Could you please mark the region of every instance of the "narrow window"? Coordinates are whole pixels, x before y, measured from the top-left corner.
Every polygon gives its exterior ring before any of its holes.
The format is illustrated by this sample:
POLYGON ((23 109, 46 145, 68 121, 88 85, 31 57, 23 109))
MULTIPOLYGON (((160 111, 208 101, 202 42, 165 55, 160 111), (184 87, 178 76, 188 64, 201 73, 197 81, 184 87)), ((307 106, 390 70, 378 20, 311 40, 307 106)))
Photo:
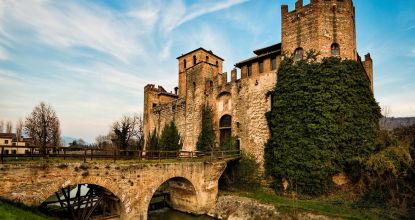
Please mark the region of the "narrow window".
POLYGON ((5 144, 8 144, 9 141, 7 140, 5 140, 5 144))
POLYGON ((294 53, 294 59, 295 61, 299 61, 302 60, 304 55, 303 54, 303 49, 301 48, 297 48, 294 53))
POLYGON ((259 61, 259 73, 263 73, 263 61, 259 61))
POLYGON ((340 48, 338 44, 337 43, 333 43, 331 46, 331 55, 334 56, 340 56, 340 48))
POLYGON ((247 66, 247 75, 248 77, 252 75, 252 65, 250 64, 248 65, 247 66))
POLYGON ((196 88, 196 84, 197 83, 193 82, 193 96, 195 94, 196 88))
POLYGON ((271 70, 275 70, 276 68, 276 58, 274 57, 275 58, 271 58, 271 70))
POLYGON ((193 65, 196 65, 196 60, 197 62, 195 54, 193 57, 193 65))
POLYGON ((183 62, 184 68, 185 70, 186 68, 186 64, 187 66, 186 61, 186 60, 185 58, 183 62))
POLYGON ((213 81, 210 81, 210 88, 213 89, 213 81))
POLYGON ((209 58, 209 56, 206 56, 206 61, 208 64, 209 58))
POLYGON ((218 61, 216 61, 216 66, 218 66, 218 61))

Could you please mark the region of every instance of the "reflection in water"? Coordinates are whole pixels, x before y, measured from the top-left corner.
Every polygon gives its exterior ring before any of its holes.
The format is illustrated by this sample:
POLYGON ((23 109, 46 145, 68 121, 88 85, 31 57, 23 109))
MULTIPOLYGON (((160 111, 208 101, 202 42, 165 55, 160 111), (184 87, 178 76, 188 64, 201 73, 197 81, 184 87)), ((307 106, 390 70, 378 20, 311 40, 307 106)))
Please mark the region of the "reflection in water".
POLYGON ((195 216, 177 211, 169 208, 164 208, 162 209, 161 209, 153 211, 150 212, 148 218, 150 220, 212 220, 215 219, 208 216, 195 216))

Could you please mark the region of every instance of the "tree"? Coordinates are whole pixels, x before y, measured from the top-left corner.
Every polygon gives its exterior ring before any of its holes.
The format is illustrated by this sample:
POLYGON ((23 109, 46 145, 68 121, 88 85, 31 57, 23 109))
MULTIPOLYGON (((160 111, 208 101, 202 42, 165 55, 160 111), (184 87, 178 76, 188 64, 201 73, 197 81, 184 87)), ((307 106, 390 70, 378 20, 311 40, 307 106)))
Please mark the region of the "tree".
POLYGON ((148 136, 150 137, 147 144, 147 150, 151 151, 155 151, 159 150, 159 139, 157 135, 156 129, 154 129, 152 133, 148 136))
POLYGON ((129 150, 133 148, 138 150, 142 150, 143 146, 143 121, 142 116, 137 114, 131 115, 124 115, 120 120, 113 123, 112 128, 113 136, 112 140, 119 149, 124 150, 129 150))
POLYGON ((12 127, 12 122, 10 121, 9 120, 6 124, 6 133, 12 133, 13 125, 12 127))
POLYGON ((174 122, 172 121, 168 124, 166 124, 162 131, 162 133, 160 137, 160 150, 171 150, 173 151, 178 150, 181 148, 180 139, 180 134, 179 136, 178 130, 174 122))
POLYGON ((96 137, 96 145, 99 149, 103 149, 107 148, 111 146, 111 139, 110 135, 100 135, 96 137))
POLYGON ((21 139, 23 135, 23 133, 24 123, 22 119, 19 119, 16 124, 16 129, 15 127, 17 141, 21 141, 21 139))
POLYGON ((332 175, 341 172, 345 172, 350 175, 357 173, 354 167, 359 164, 360 158, 368 157, 375 150, 377 133, 379 128, 380 110, 379 106, 370 90, 368 79, 360 63, 350 60, 341 60, 337 58, 324 58, 320 64, 314 60, 306 60, 295 62, 290 58, 285 58, 282 62, 278 74, 278 81, 274 91, 274 100, 271 112, 267 113, 267 118, 271 133, 271 136, 265 147, 265 165, 267 173, 274 177, 275 183, 281 190, 284 177, 289 183, 289 188, 303 194, 318 195, 330 188, 332 175))
POLYGON ((197 141, 196 147, 198 151, 204 151, 204 152, 208 151, 212 151, 215 147, 215 137, 213 125, 213 115, 212 110, 210 106, 204 106, 202 112, 202 120, 201 124, 202 128, 197 141))
POLYGON ((4 131, 4 122, 2 121, 0 121, 0 133, 3 133, 4 131))
POLYGON ((60 146, 60 124, 59 119, 54 109, 49 105, 43 102, 42 102, 34 108, 31 114, 27 116, 24 128, 25 132, 29 135, 35 145, 42 148, 44 155, 46 152, 44 147, 55 147, 60 146))

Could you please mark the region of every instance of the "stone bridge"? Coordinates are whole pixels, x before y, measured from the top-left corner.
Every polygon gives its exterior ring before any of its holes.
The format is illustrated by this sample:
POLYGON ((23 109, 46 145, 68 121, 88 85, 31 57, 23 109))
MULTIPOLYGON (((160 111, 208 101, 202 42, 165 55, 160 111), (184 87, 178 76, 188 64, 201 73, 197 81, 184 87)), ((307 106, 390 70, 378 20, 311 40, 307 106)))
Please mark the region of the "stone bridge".
POLYGON ((0 164, 0 197, 30 206, 38 206, 56 192, 63 188, 79 184, 94 184, 105 188, 120 199, 120 213, 121 219, 147 219, 149 203, 155 191, 164 183, 169 181, 170 200, 172 205, 175 209, 196 214, 203 214, 213 207, 216 201, 218 190, 218 181, 226 166, 226 161, 199 162, 179 162, 159 163, 144 162, 140 163, 126 162, 111 163, 107 162, 92 162, 85 164, 76 162, 60 163, 20 163, 0 164))

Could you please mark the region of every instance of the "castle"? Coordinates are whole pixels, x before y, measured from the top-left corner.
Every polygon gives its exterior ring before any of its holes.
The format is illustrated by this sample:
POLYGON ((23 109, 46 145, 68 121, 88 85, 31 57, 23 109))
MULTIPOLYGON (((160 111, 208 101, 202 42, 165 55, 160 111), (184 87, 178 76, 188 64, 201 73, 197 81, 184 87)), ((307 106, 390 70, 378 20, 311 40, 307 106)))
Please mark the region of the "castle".
POLYGON ((320 53, 318 59, 332 56, 359 61, 365 70, 373 92, 373 67, 370 54, 366 55, 363 62, 356 50, 355 9, 352 0, 311 0, 310 4, 303 6, 303 0, 297 0, 294 11, 289 11, 287 5, 281 5, 282 27, 282 43, 273 45, 253 51, 255 56, 235 64, 236 68, 231 71, 231 82, 227 81, 227 73, 222 71, 223 59, 211 51, 201 48, 196 49, 178 57, 178 78, 179 84, 174 93, 170 93, 160 86, 156 87, 151 84, 144 86, 144 126, 145 144, 148 140, 150 134, 155 129, 159 136, 165 124, 174 121, 179 131, 183 145, 183 150, 190 151, 196 150, 196 143, 201 130, 202 109, 204 105, 209 105, 213 111, 213 121, 217 146, 233 137, 240 149, 253 155, 259 163, 263 164, 264 145, 269 137, 269 130, 266 119, 265 113, 271 110, 272 99, 270 91, 275 87, 278 78, 277 74, 283 53, 294 54, 294 59, 302 59, 306 51, 314 50, 320 53), (240 78, 237 78, 237 67, 240 71, 240 78))

